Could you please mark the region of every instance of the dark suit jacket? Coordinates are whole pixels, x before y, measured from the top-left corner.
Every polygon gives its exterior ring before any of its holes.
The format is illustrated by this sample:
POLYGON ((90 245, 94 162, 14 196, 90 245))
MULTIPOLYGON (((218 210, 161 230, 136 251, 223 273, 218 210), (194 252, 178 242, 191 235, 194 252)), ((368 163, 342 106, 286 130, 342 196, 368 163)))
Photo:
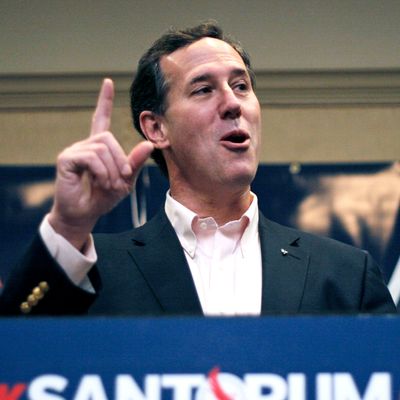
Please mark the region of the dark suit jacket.
MULTIPOLYGON (((0 297, 0 313, 4 315, 21 315, 19 307, 40 281, 48 282, 50 289, 32 310, 31 314, 67 314, 144 315, 202 314, 201 307, 186 259, 177 237, 163 209, 153 219, 140 228, 121 234, 104 234, 95 236, 96 249, 99 257, 98 264, 90 271, 90 278, 97 294, 89 294, 72 284, 61 269, 49 255, 40 238, 36 237, 21 262, 13 271, 0 297)), ((380 270, 367 253, 333 240, 316 236, 285 227, 268 220, 260 213, 259 228, 263 266, 262 299, 262 314, 383 313, 395 313, 396 309, 381 276, 380 270)))

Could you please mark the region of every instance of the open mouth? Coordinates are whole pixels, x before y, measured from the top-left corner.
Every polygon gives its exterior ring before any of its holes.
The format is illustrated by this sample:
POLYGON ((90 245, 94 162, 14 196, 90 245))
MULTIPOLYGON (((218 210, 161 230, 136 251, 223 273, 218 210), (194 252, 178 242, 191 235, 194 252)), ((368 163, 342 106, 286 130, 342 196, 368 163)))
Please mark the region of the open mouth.
POLYGON ((221 140, 224 141, 226 141, 234 143, 244 143, 248 138, 249 140, 249 135, 244 131, 240 130, 236 130, 231 132, 230 132, 223 136, 221 140))
POLYGON ((227 134, 221 138, 221 141, 227 144, 230 144, 234 146, 236 145, 240 145, 247 144, 248 140, 249 140, 249 136, 246 132, 239 130, 235 131, 234 131, 227 134))

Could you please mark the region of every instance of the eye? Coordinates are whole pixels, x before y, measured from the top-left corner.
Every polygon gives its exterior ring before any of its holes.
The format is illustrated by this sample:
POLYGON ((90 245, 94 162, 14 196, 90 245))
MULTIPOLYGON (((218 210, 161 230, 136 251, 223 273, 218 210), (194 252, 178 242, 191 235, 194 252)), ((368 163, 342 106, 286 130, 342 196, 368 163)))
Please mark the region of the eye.
POLYGON ((234 84, 234 89, 239 91, 242 92, 248 91, 250 86, 247 82, 243 81, 241 81, 239 82, 234 84))
POLYGON ((192 95, 200 95, 210 93, 212 92, 212 87, 210 86, 203 86, 198 88, 194 90, 193 89, 192 95))

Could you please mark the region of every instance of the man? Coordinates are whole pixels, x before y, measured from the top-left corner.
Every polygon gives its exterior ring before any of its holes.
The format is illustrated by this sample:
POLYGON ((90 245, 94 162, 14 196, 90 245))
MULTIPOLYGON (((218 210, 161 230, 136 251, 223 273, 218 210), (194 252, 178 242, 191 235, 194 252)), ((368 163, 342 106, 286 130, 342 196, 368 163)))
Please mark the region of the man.
POLYGON ((97 314, 154 315, 184 314, 227 315, 257 315, 271 313, 395 313, 395 307, 383 282, 378 268, 366 253, 333 241, 298 232, 266 220, 258 211, 257 198, 249 189, 257 169, 261 130, 260 106, 253 90, 253 77, 248 56, 238 44, 224 37, 218 25, 206 23, 191 29, 169 32, 157 41, 140 60, 136 77, 131 89, 131 105, 135 126, 147 140, 126 155, 109 131, 113 97, 113 84, 108 78, 104 81, 93 118, 90 137, 63 151, 58 158, 54 205, 40 228, 40 232, 22 261, 13 272, 2 293, 0 311, 4 314, 97 314), (156 161, 168 176, 170 185, 164 208, 148 223, 139 229, 117 235, 97 235, 92 242, 90 233, 98 218, 129 193, 140 167, 152 152, 156 161))

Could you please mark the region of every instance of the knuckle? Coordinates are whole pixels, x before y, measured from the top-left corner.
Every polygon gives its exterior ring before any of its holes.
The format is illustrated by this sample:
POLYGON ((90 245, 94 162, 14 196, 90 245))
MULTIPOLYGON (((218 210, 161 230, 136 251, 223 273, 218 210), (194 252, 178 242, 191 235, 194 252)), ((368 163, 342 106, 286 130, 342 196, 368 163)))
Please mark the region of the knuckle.
POLYGON ((111 132, 109 131, 103 131, 99 133, 96 135, 95 140, 100 141, 105 141, 109 140, 110 136, 112 136, 111 132))
POLYGON ((122 193, 125 189, 126 184, 125 183, 121 178, 117 178, 112 182, 113 188, 117 191, 122 193))
POLYGON ((99 142, 101 143, 96 143, 96 145, 94 147, 95 152, 101 156, 103 156, 107 155, 108 151, 109 151, 107 145, 105 143, 99 142))
POLYGON ((58 154, 57 159, 56 161, 58 165, 63 164, 68 161, 69 157, 69 150, 68 148, 62 151, 62 152, 58 154))

